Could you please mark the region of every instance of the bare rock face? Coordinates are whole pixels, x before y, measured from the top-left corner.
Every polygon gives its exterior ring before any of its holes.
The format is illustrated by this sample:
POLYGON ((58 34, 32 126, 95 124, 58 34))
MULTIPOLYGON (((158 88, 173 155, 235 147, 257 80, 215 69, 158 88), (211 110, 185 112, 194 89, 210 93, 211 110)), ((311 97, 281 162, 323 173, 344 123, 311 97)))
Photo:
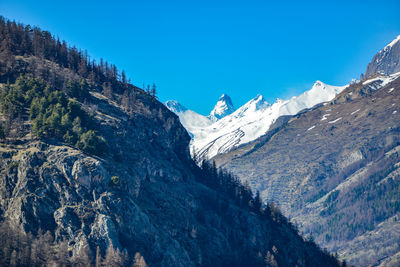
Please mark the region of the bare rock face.
POLYGON ((379 52, 375 55, 371 62, 368 65, 364 77, 367 78, 375 74, 384 74, 388 75, 393 74, 400 71, 400 35, 379 52))

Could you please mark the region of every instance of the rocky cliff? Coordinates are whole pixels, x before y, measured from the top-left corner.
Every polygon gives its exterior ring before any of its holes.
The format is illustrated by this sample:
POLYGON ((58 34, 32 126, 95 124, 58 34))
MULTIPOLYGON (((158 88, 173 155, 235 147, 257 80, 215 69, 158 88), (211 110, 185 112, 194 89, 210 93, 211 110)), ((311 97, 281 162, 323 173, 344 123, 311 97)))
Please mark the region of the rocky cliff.
POLYGON ((393 74, 400 71, 400 35, 391 42, 375 55, 371 62, 368 65, 364 77, 367 78, 372 75, 380 73, 380 74, 384 74, 388 75, 393 74))

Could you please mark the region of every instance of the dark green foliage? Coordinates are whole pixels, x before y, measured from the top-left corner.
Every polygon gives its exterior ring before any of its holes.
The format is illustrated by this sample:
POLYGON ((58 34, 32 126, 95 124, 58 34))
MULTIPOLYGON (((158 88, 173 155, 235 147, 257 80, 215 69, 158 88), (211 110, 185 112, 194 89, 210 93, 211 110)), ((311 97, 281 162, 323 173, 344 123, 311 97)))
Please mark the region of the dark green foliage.
MULTIPOLYGON (((14 84, 9 84, 2 90, 1 95, 0 104, 1 112, 11 121, 18 117, 26 117, 32 120, 32 134, 40 138, 55 138, 91 154, 101 155, 107 152, 107 146, 104 139, 96 135, 94 128, 95 124, 93 119, 85 112, 81 108, 81 104, 77 101, 73 99, 68 99, 64 92, 60 91, 49 86, 41 78, 31 78, 24 76, 20 76, 14 84)), ((70 90, 71 95, 78 99, 85 99, 88 95, 88 86, 86 82, 82 80, 79 82, 69 82, 67 86, 70 90)), ((2 131, 3 134, 5 138, 5 131, 2 131)))
POLYGON ((24 93, 21 89, 20 87, 14 86, 10 86, 8 83, 3 89, 1 92, 0 97, 1 104, 0 109, 1 112, 5 114, 8 119, 11 120, 15 118, 20 114, 23 112, 24 104, 25 103, 24 98, 24 93))
MULTIPOLYGON (((242 184, 240 180, 235 176, 229 172, 221 168, 217 169, 215 162, 210 163, 204 160, 201 167, 201 172, 199 175, 200 180, 207 185, 212 188, 216 189, 221 192, 225 193, 233 199, 241 206, 247 208, 252 211, 256 213, 261 215, 265 215, 265 211, 269 209, 268 204, 265 209, 262 206, 262 200, 258 191, 254 198, 252 191, 248 182, 242 184)), ((278 214, 278 209, 274 209, 278 214)), ((280 216, 284 216, 280 214, 280 216)))
POLYGON ((78 148, 91 154, 94 154, 101 155, 107 152, 106 148, 106 144, 103 138, 100 137, 96 135, 96 133, 92 130, 88 130, 88 131, 80 135, 80 139, 77 145, 78 148))
POLYGON ((66 87, 66 91, 67 95, 73 98, 79 99, 81 100, 86 99, 89 95, 89 86, 86 81, 85 79, 81 79, 79 82, 75 81, 68 81, 66 87))

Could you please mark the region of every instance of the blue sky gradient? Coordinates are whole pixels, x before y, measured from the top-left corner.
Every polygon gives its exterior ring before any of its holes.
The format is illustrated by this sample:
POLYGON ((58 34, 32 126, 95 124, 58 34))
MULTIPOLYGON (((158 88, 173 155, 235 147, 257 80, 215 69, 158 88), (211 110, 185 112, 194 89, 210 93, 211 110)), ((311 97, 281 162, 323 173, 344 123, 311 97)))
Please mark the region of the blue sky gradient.
POLYGON ((207 115, 222 93, 230 95, 236 108, 260 93, 271 103, 277 98, 288 98, 309 89, 316 79, 332 85, 344 85, 364 72, 367 65, 375 53, 400 34, 400 1, 281 1, 224 1, 172 1, 74 1, 38 1, 0 0, 0 14, 7 18, 24 23, 38 26, 82 49, 86 49, 93 58, 97 59, 101 57, 125 70, 135 85, 156 83, 158 90, 160 101, 175 99, 189 108, 207 115))

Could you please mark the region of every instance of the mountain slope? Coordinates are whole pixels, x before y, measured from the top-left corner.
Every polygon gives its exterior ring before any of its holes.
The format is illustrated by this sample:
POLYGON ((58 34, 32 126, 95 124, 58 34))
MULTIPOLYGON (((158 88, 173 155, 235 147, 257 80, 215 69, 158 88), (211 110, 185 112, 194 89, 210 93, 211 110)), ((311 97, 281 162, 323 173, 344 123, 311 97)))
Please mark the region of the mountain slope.
POLYGON ((213 158, 218 166, 222 166, 250 183, 252 188, 260 190, 263 199, 277 203, 284 213, 299 225, 300 230, 313 235, 318 244, 339 255, 355 265, 379 264, 382 259, 388 259, 400 251, 397 219, 400 214, 399 175, 400 158, 399 154, 400 136, 399 110, 400 96, 400 73, 390 76, 378 76, 349 86, 328 104, 319 106, 291 117, 282 118, 282 122, 264 136, 256 140, 227 153, 219 155, 213 158))
POLYGON ((313 242, 304 240, 277 210, 271 208, 261 209, 247 188, 212 169, 200 169, 190 158, 188 148, 190 139, 177 117, 151 95, 117 77, 113 71, 89 61, 73 48, 68 48, 45 32, 0 19, 0 37, 6 45, 0 54, 0 81, 9 81, 0 85, 1 100, 0 131, 0 257, 1 265, 41 266, 46 265, 89 266, 101 263, 105 266, 131 266, 146 263, 150 266, 321 266, 338 266, 338 261, 320 250, 313 242))
POLYGON ((310 90, 300 95, 287 100, 282 100, 278 99, 275 103, 271 105, 266 102, 264 98, 260 95, 251 100, 231 114, 202 129, 193 137, 192 146, 198 160, 204 159, 208 159, 220 153, 224 153, 239 145, 249 142, 261 136, 267 132, 272 123, 274 123, 278 117, 285 115, 293 115, 302 110, 332 99, 347 86, 339 87, 327 85, 317 80, 310 90))

